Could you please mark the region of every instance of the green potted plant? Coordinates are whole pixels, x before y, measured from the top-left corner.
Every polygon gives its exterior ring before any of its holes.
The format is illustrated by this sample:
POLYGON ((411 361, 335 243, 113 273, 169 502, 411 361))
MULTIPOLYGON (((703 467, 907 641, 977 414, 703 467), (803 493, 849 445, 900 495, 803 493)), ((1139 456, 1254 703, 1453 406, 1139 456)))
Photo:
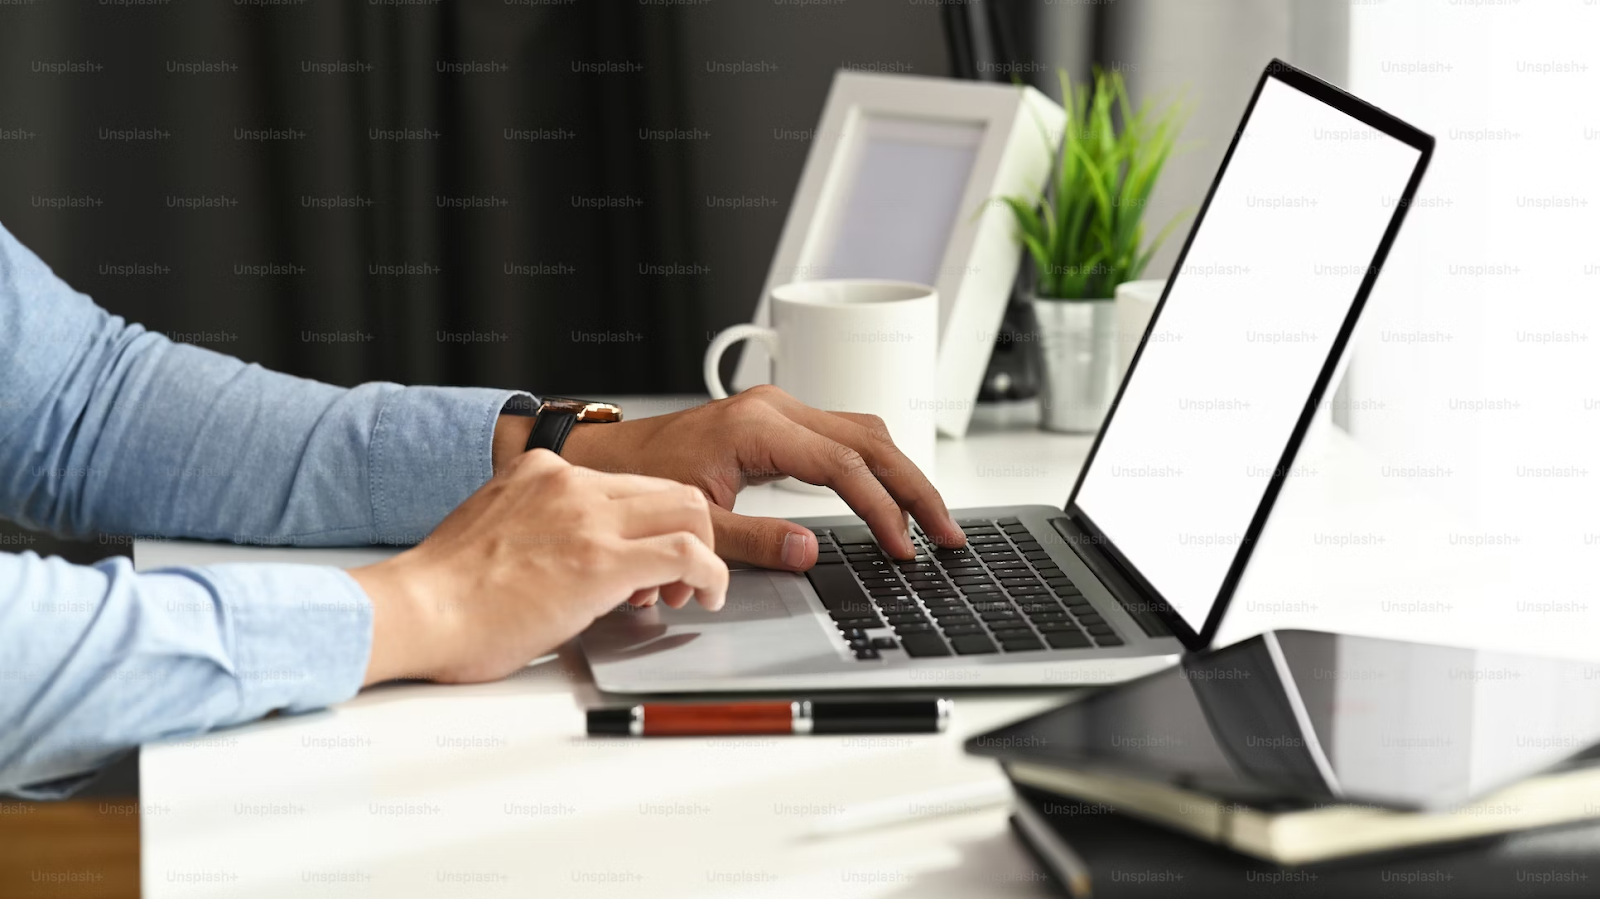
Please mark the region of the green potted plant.
POLYGON ((1095 70, 1092 85, 1073 85, 1064 72, 1059 75, 1068 118, 1053 176, 1037 197, 1003 197, 1014 216, 1020 238, 1032 262, 1033 282, 1027 298, 1038 324, 1044 428, 1070 432, 1092 432, 1100 426, 1115 390, 1115 317, 1112 300, 1117 285, 1140 278, 1153 255, 1184 216, 1176 216, 1147 241, 1143 218, 1148 199, 1175 144, 1185 113, 1176 102, 1157 110, 1149 101, 1132 107, 1121 73, 1095 70))

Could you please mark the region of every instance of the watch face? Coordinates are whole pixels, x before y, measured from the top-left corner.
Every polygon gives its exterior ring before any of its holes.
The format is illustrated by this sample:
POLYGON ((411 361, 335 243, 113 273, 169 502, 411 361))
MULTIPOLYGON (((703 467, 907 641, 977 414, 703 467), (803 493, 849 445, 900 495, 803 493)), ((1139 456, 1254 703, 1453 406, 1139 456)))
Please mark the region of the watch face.
POLYGON ((546 396, 542 398, 543 408, 573 413, 579 422, 616 422, 622 419, 621 409, 615 404, 562 397, 546 396))

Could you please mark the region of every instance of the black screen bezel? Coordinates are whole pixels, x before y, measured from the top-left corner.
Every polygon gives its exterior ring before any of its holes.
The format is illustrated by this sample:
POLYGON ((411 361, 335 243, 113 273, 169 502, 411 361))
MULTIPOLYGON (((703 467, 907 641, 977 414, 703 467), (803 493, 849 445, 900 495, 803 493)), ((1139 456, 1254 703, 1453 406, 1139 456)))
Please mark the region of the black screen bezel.
POLYGON ((1151 319, 1080 470, 1063 511, 1086 534, 1088 551, 1099 553, 1141 594, 1132 598, 1154 612, 1189 651, 1207 648, 1214 638, 1289 469, 1309 429, 1429 163, 1434 147, 1433 137, 1341 89, 1275 58, 1265 67, 1174 265, 1151 319), (1160 315, 1223 176, 1268 79, 1275 79, 1421 152, 1380 242, 1279 461, 1270 474, 1266 489, 1198 633, 1077 505, 1077 496, 1097 454, 1107 425, 1112 421, 1125 389, 1142 356, 1148 336, 1160 315))

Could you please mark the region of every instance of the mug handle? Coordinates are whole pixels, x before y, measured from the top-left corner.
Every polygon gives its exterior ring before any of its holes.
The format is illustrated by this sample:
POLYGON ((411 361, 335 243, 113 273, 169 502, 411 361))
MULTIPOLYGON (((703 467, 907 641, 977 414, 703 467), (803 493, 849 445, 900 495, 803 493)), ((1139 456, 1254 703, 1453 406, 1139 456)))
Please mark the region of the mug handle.
POLYGON ((720 379, 719 366, 722 357, 728 348, 741 340, 756 339, 765 344, 773 360, 778 358, 778 346, 777 333, 773 329, 753 324, 738 324, 725 329, 714 337, 707 349, 703 364, 703 375, 708 391, 713 399, 726 399, 729 395, 720 379))

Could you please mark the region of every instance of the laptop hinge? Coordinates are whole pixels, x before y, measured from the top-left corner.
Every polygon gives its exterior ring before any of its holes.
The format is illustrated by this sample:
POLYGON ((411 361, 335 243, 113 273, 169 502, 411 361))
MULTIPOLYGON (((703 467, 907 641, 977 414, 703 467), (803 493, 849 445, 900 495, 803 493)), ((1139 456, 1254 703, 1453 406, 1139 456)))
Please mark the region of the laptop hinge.
POLYGON ((1151 637, 1171 637, 1174 633, 1161 619, 1154 609, 1155 604, 1140 595, 1104 554, 1093 551, 1094 542, 1067 517, 1063 516, 1050 519, 1051 525, 1061 536, 1067 545, 1085 564, 1130 617, 1151 637))

